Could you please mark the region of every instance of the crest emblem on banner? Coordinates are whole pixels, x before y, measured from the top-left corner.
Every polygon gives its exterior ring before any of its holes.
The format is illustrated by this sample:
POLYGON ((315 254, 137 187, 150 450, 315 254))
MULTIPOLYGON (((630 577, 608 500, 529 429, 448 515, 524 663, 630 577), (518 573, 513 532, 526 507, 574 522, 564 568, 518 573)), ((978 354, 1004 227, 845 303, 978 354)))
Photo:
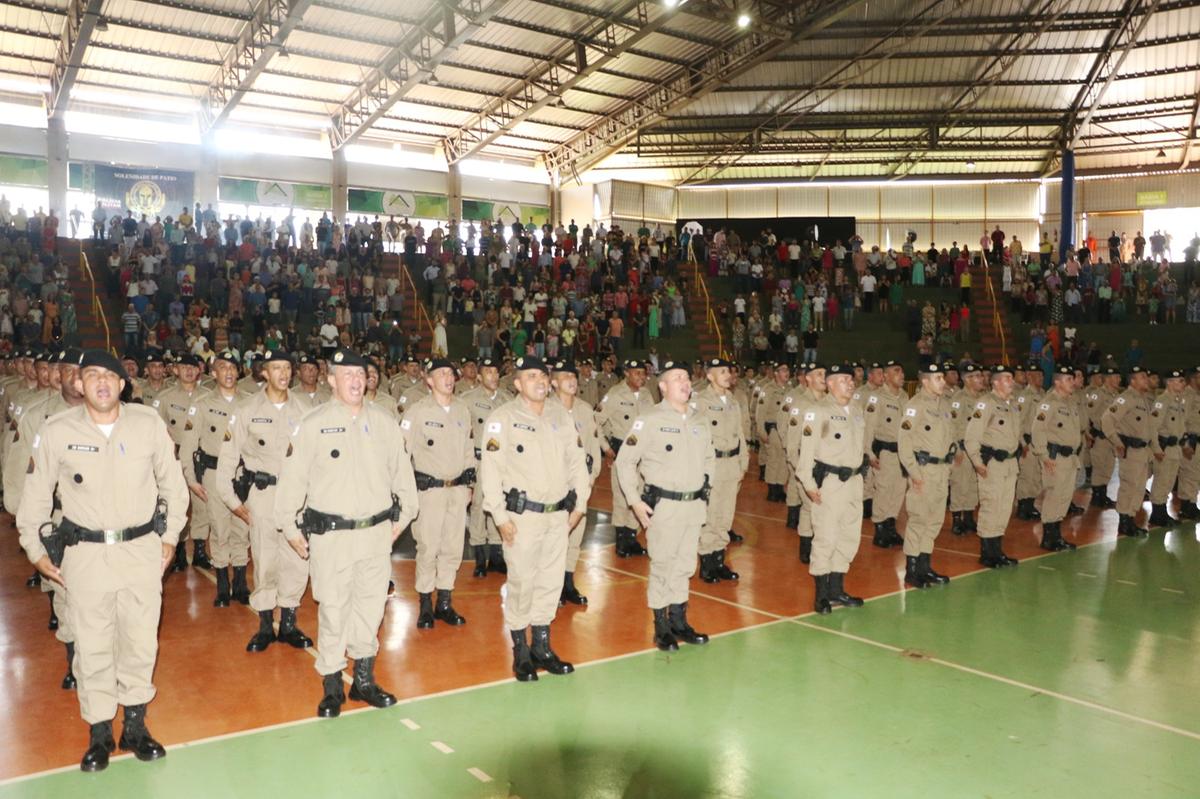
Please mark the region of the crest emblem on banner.
POLYGON ((127 192, 125 199, 126 207, 136 213, 141 213, 149 215, 157 214, 165 207, 166 199, 164 192, 155 182, 147 180, 139 180, 133 184, 127 192))

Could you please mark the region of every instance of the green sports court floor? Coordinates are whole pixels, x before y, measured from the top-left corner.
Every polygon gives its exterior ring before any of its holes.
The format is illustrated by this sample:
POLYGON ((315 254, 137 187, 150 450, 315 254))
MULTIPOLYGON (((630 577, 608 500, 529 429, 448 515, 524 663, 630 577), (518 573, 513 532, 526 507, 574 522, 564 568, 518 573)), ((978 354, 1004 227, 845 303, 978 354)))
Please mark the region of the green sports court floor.
POLYGON ((1144 540, 1100 541, 1078 551, 1025 560, 1018 568, 964 575, 945 587, 880 596, 860 610, 838 610, 832 616, 783 618, 715 637, 710 645, 669 654, 650 651, 582 665, 572 677, 542 676, 538 684, 495 683, 402 703, 393 709, 349 712, 337 721, 306 721, 172 747, 166 759, 150 765, 119 757, 103 775, 84 775, 73 767, 0 784, 0 799, 23 797, 521 797, 525 799, 589 797, 1200 797, 1200 607, 1196 602, 1200 546, 1194 524, 1144 540))

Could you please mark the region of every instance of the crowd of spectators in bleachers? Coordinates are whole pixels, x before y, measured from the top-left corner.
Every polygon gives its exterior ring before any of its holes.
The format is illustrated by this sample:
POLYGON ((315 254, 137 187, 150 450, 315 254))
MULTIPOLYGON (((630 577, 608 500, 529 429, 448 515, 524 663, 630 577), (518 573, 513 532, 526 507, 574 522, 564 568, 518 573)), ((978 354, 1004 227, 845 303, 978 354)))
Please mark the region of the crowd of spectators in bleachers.
POLYGON ((40 207, 31 215, 21 206, 14 212, 7 197, 0 195, 0 353, 31 349, 57 349, 76 340, 78 325, 74 297, 70 289, 68 272, 57 251, 58 219, 53 210, 47 213, 40 207))

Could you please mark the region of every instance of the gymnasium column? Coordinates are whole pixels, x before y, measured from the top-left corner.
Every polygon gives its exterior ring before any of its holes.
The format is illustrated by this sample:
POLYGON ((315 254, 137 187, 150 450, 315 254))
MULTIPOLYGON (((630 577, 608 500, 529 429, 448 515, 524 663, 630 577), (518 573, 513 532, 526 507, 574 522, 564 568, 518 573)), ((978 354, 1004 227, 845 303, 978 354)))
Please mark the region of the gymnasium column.
POLYGON ((1060 230, 1058 256, 1058 263, 1062 263, 1065 259, 1066 253, 1074 250, 1074 223, 1073 202, 1074 196, 1075 162, 1073 150, 1064 150, 1062 154, 1062 180, 1060 196, 1061 208, 1060 230))
POLYGON ((213 135, 211 131, 202 138, 199 168, 195 173, 194 194, 194 202, 200 204, 202 208, 206 208, 210 203, 216 210, 219 199, 219 161, 213 135))
MULTIPOLYGON (((70 210, 67 206, 68 176, 68 139, 62 115, 48 117, 47 143, 48 212, 52 209, 60 220, 60 235, 68 235, 67 215, 70 210)), ((36 209, 28 209, 31 213, 36 209)), ((90 214, 90 208, 85 214, 90 214)))
POLYGON ((462 203, 461 175, 457 161, 449 165, 448 170, 447 188, 448 200, 448 213, 451 219, 461 222, 462 203))
POLYGON ((333 151, 332 195, 333 216, 342 223, 346 221, 348 210, 348 172, 344 147, 333 151))

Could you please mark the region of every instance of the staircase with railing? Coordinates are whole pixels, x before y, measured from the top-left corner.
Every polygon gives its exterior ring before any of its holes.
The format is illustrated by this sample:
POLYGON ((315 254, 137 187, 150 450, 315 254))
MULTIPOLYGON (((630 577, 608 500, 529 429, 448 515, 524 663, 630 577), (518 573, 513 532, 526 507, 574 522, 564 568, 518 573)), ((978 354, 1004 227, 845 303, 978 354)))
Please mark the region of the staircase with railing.
POLYGON ((79 346, 88 349, 100 349, 113 350, 113 336, 106 307, 106 296, 103 285, 99 285, 81 241, 76 239, 60 238, 58 242, 59 252, 68 268, 68 283, 74 298, 75 311, 78 325, 77 337, 79 346))
POLYGON ((695 334, 700 357, 705 360, 716 357, 727 357, 721 325, 715 311, 714 304, 704 273, 704 265, 698 263, 689 241, 686 261, 680 263, 679 268, 691 288, 688 297, 688 315, 692 329, 695 334))
POLYGON ((415 327, 421 334, 421 343, 418 349, 417 357, 426 357, 431 353, 434 334, 434 325, 425 304, 421 293, 409 267, 405 265, 401 256, 394 253, 385 253, 382 260, 381 275, 385 280, 394 275, 400 280, 400 290, 406 295, 402 313, 401 326, 405 332, 415 327))
POLYGON ((976 262, 971 265, 971 305, 972 319, 978 328, 981 344, 981 355, 983 362, 991 364, 1000 363, 1011 365, 1011 337, 1004 307, 1005 297, 997 287, 1002 267, 989 265, 986 261, 982 263, 976 262))

